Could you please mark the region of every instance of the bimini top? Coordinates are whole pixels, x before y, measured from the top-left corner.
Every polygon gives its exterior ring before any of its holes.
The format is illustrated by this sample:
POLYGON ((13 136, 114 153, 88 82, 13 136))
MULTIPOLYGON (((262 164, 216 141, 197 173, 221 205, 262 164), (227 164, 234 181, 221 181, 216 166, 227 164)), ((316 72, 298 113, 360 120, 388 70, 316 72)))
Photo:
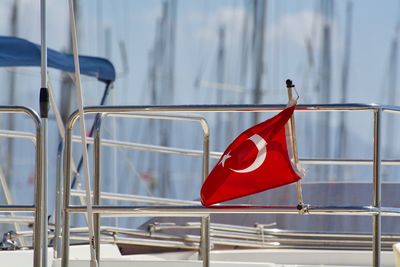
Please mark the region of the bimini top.
MULTIPOLYGON (((41 66, 41 50, 40 46, 21 38, 5 36, 0 36, 0 67, 34 66, 41 66)), ((94 77, 101 81, 108 83, 114 81, 116 77, 115 68, 109 60, 103 58, 87 56, 79 56, 80 70, 82 74, 94 77)), ((51 49, 48 49, 48 66, 50 67, 68 72, 74 72, 75 68, 74 69, 73 55, 61 53, 51 49)))

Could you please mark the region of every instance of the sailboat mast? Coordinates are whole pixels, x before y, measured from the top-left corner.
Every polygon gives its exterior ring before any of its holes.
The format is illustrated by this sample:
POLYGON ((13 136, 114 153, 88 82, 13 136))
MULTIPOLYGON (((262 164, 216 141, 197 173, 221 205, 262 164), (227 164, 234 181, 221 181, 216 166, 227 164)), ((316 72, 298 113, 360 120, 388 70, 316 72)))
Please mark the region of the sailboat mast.
MULTIPOLYGON (((400 13, 399 17, 395 27, 395 34, 391 43, 389 62, 388 75, 387 80, 390 82, 387 86, 388 94, 388 98, 387 103, 391 105, 395 105, 398 97, 397 93, 397 89, 398 80, 397 82, 398 64, 399 37, 400 29, 400 13)), ((387 123, 386 139, 389 144, 391 143, 395 144, 394 137, 395 128, 395 124, 391 123, 387 123)), ((395 145, 388 145, 387 152, 388 157, 392 157, 395 156, 395 145)))
MULTIPOLYGON (((13 166, 13 159, 14 155, 13 151, 14 143, 14 139, 10 137, 7 141, 7 157, 5 167, 5 176, 7 184, 10 185, 12 180, 11 178, 13 166)), ((11 26, 10 30, 11 36, 17 36, 18 32, 18 9, 19 1, 15 1, 12 7, 11 26)), ((8 105, 15 105, 16 87, 15 88, 16 81, 16 74, 12 71, 9 77, 9 94, 8 105)), ((7 130, 15 130, 15 115, 9 115, 8 120, 8 125, 7 130)))
MULTIPOLYGON (((163 3, 163 13, 162 18, 163 24, 160 32, 161 38, 160 44, 162 44, 160 58, 162 69, 162 79, 160 85, 161 92, 160 93, 162 100, 167 102, 167 104, 172 104, 174 95, 174 74, 175 54, 176 22, 177 4, 176 0, 170 0, 163 3)), ((161 181, 161 195, 165 198, 170 192, 171 186, 170 169, 171 161, 169 155, 160 155, 161 181)), ((163 121, 160 125, 161 141, 161 146, 170 146, 171 123, 163 121)))
MULTIPOLYGON (((343 60, 342 70, 341 85, 341 103, 347 103, 347 96, 349 75, 349 71, 351 52, 352 23, 352 15, 353 5, 351 1, 348 1, 346 8, 346 20, 345 27, 346 31, 345 36, 345 40, 343 60)), ((336 147, 338 148, 336 155, 337 158, 342 158, 346 155, 347 141, 345 131, 345 113, 341 111, 340 115, 339 134, 338 138, 339 142, 336 147)), ((338 168, 337 177, 343 174, 338 168)))
MULTIPOLYGON (((217 63, 217 84, 219 85, 217 88, 217 104, 223 104, 223 91, 222 86, 225 81, 225 25, 220 25, 218 32, 218 40, 217 63)), ((224 131, 222 113, 216 113, 216 121, 218 132, 217 132, 215 148, 219 151, 223 149, 226 146, 223 144, 224 136, 224 131)))
MULTIPOLYGON (((241 37, 242 43, 241 41, 240 62, 240 74, 239 85, 243 87, 244 89, 246 88, 246 84, 248 71, 248 57, 249 43, 248 39, 249 31, 249 19, 250 15, 247 11, 249 4, 249 2, 245 1, 244 3, 244 7, 246 11, 243 17, 241 33, 241 37)), ((243 90, 240 98, 238 102, 242 104, 245 98, 245 90, 243 90)))
MULTIPOLYGON (((65 124, 71 112, 72 92, 73 83, 71 78, 69 74, 63 74, 63 76, 60 94, 61 94, 60 99, 60 112, 62 119, 64 123, 65 124)), ((77 21, 79 21, 79 7, 76 2, 75 0, 74 2, 74 13, 75 11, 77 21)), ((72 38, 70 35, 68 44, 67 52, 72 54, 72 38)))
MULTIPOLYGON (((253 104, 261 104, 262 96, 262 80, 264 72, 264 55, 265 35, 266 13, 266 8, 267 4, 266 0, 255 0, 254 5, 254 14, 253 37, 253 41, 254 55, 253 59, 254 63, 253 73, 254 77, 253 86, 254 90, 253 99, 253 104)), ((253 115, 253 123, 256 124, 259 120, 259 113, 255 112, 253 115)))
POLYGON ((169 3, 169 30, 167 55, 168 57, 168 65, 167 69, 168 77, 168 84, 170 96, 174 96, 175 86, 175 75, 174 77, 175 69, 175 48, 176 39, 177 7, 177 0, 170 0, 169 3))
MULTIPOLYGON (((321 68, 318 85, 319 97, 318 102, 325 103, 329 103, 331 96, 331 71, 332 67, 331 56, 332 27, 333 9, 333 0, 323 0, 321 3, 321 10, 325 19, 322 24, 322 45, 320 67, 321 68)), ((330 157, 330 143, 331 141, 329 128, 330 126, 330 113, 326 112, 318 115, 318 121, 320 126, 318 130, 317 138, 316 139, 319 144, 322 141, 324 145, 316 145, 317 151, 319 157, 330 157)), ((322 177, 322 166, 317 166, 316 171, 317 177, 322 177)))

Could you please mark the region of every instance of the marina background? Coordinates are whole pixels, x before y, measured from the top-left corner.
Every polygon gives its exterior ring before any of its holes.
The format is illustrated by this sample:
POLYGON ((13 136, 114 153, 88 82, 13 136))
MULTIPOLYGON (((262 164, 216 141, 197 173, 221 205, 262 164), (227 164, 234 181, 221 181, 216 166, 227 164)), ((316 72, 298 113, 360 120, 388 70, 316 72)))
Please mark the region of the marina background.
MULTIPOLYGON (((207 104, 287 103, 287 98, 284 81, 289 78, 293 79, 300 95, 299 103, 377 103, 398 105, 398 44, 400 21, 400 9, 398 1, 262 1, 176 1, 82 0, 76 1, 79 35, 79 48, 81 54, 108 58, 117 68, 117 80, 106 104, 111 105, 207 104)), ((200 158, 186 158, 103 148, 102 164, 103 191, 160 196, 190 200, 197 199, 201 183, 200 158)), ((349 115, 340 113, 307 115, 300 113, 296 115, 300 156, 308 158, 372 158, 372 119, 366 114, 349 115)), ((103 137, 129 141, 201 149, 201 137, 198 126, 133 120, 108 120, 104 124, 103 137)), ((16 204, 31 203, 33 196, 33 147, 27 142, 13 142, 0 138, 0 161, 16 204)), ((33 0, 2 0, 0 4, 0 34, 18 36, 39 44, 39 4, 33 0)), ((26 105, 38 110, 39 68, 2 69, 0 73, 3 89, 0 105, 26 105)), ((261 114, 257 117, 243 114, 210 115, 205 113, 212 129, 211 150, 221 151, 242 131, 257 121, 267 118, 272 114, 261 114)), ((333 186, 339 182, 369 183, 372 179, 372 167, 307 166, 304 183, 329 183, 333 186)), ((48 0, 48 47, 65 52, 71 51, 67 1, 48 0)), ((51 69, 50 78, 57 100, 65 118, 77 107, 72 98, 68 105, 71 82, 67 75, 51 69)), ((398 159, 398 117, 387 115, 384 121, 383 159, 398 159)), ((50 122, 49 160, 50 192, 54 192, 56 172, 55 162, 59 138, 54 117, 50 122)), ((98 105, 102 94, 102 85, 94 79, 85 78, 83 82, 85 105, 98 105)), ((32 131, 32 127, 24 118, 3 116, 0 120, 1 128, 32 131)), ((385 182, 398 183, 398 167, 383 167, 382 174, 385 182)), ((140 224, 141 220, 106 220, 125 225, 140 224)), ((343 194, 344 202, 351 204, 352 194, 343 194)), ((79 161, 80 153, 78 145, 74 151, 75 161, 79 161)), ((294 195, 285 199, 289 204, 295 200, 294 195)), ((330 195, 320 191, 316 198, 330 195)), ((85 220, 77 218, 74 222, 81 225, 85 220)), ((50 201, 50 210, 54 209, 54 201, 50 201)), ((320 199, 329 203, 333 199, 320 199)))

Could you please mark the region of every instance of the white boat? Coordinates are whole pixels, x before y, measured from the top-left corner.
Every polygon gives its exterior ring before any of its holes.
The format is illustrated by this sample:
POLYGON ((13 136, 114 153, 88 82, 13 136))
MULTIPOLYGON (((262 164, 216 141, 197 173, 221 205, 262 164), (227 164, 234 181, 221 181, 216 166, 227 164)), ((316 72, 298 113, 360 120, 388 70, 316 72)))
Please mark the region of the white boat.
POLYGON ((195 150, 147 145, 101 138, 101 123, 96 124, 94 138, 87 139, 94 144, 94 177, 93 202, 94 236, 92 240, 89 228, 71 228, 70 217, 72 213, 86 213, 91 216, 85 205, 71 205, 71 197, 85 196, 86 192, 78 190, 71 190, 72 166, 72 143, 80 140, 71 131, 81 115, 77 110, 71 115, 66 125, 63 163, 64 169, 63 182, 58 185, 56 223, 48 232, 46 200, 46 170, 45 157, 47 148, 43 133, 46 129, 46 116, 39 117, 35 111, 25 107, 0 107, 0 113, 23 113, 28 115, 35 125, 35 133, 3 132, 4 135, 32 139, 36 146, 35 162, 36 166, 35 205, 1 205, 0 212, 9 213, 30 212, 34 217, 5 216, 0 219, 7 222, 35 223, 32 231, 5 234, 2 244, 4 251, 0 251, 0 261, 2 265, 23 266, 94 266, 90 251, 94 243, 99 266, 204 266, 395 266, 400 266, 400 248, 396 244, 400 236, 381 235, 381 216, 398 216, 400 209, 394 206, 384 207, 381 203, 381 165, 398 164, 398 161, 381 161, 381 117, 383 113, 400 114, 400 107, 369 104, 323 104, 317 105, 298 105, 296 112, 327 112, 344 111, 369 113, 374 126, 372 142, 373 153, 369 159, 350 160, 342 159, 299 159, 305 163, 328 164, 356 164, 371 165, 373 172, 372 190, 373 202, 366 206, 314 206, 311 199, 303 206, 278 206, 227 204, 205 208, 198 202, 100 192, 100 168, 101 146, 107 146, 202 157, 202 173, 204 179, 209 172, 209 158, 218 158, 222 153, 210 151, 209 146, 210 129, 206 117, 197 114, 215 112, 278 112, 286 105, 209 105, 187 106, 104 106, 88 107, 84 109, 84 114, 97 114, 101 117, 140 118, 186 121, 194 121, 201 126, 203 137, 203 150, 195 150), (292 214, 299 217, 320 215, 327 216, 370 216, 374 222, 370 233, 335 233, 305 232, 282 230, 260 224, 253 227, 240 225, 215 223, 214 215, 231 215, 229 220, 234 220, 235 216, 253 214, 292 214), (198 218, 198 221, 150 223, 148 229, 122 229, 101 224, 100 217, 112 216, 198 218), (146 203, 154 205, 126 205, 110 206, 100 205, 100 198, 146 203), (19 248, 17 238, 27 236, 30 240, 27 245, 19 248), (191 234, 178 232, 196 229, 201 234, 191 234), (63 219, 59 218, 63 210, 63 219))

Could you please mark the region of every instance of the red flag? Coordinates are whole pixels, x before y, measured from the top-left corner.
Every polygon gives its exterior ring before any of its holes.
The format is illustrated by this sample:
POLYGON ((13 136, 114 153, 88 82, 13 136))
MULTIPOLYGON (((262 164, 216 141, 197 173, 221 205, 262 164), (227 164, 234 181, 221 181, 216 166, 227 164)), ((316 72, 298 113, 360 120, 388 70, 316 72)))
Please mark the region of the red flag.
POLYGON ((297 170, 297 166, 291 160, 291 151, 286 143, 290 142, 290 136, 286 134, 285 125, 294 112, 295 105, 287 108, 272 118, 267 120, 248 129, 239 135, 227 148, 214 168, 205 181, 201 189, 201 201, 203 205, 208 206, 217 203, 241 197, 284 185, 297 181, 302 177, 301 172, 297 170))

